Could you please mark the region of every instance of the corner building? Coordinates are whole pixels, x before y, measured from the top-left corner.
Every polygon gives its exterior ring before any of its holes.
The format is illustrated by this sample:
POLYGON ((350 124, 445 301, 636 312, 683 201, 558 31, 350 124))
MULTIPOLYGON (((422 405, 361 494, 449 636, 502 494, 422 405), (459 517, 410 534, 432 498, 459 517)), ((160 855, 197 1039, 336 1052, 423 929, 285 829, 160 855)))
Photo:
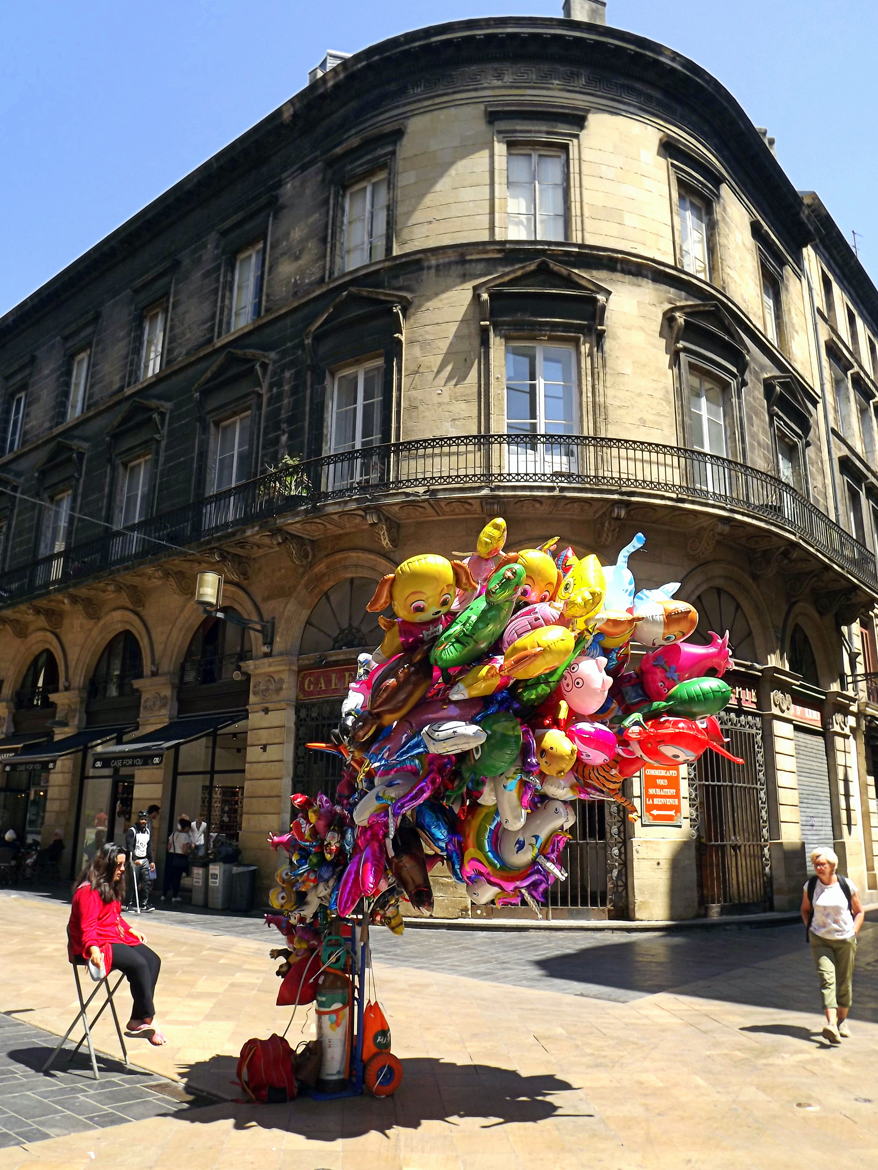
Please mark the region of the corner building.
MULTIPOLYGON (((289 793, 331 783, 333 760, 304 746, 327 738, 359 650, 376 646, 381 633, 364 608, 378 577, 415 552, 468 550, 487 517, 505 516, 513 549, 556 537, 609 563, 638 529, 649 541, 630 563, 640 587, 681 579, 679 594, 700 609, 700 631, 728 629, 737 660, 723 729, 744 767, 706 758, 679 777, 680 816, 629 823, 619 805, 583 802, 549 916, 667 919, 796 907, 810 848, 831 842, 861 890, 875 890, 878 669, 873 613, 878 597, 876 439, 878 293, 818 197, 793 190, 762 133, 715 78, 671 50, 601 23, 603 5, 574 3, 571 18, 480 18, 409 32, 317 69, 305 88, 0 319, 1 465, 2 820, 47 840, 60 828, 71 873, 101 840, 119 836, 137 808, 160 804, 159 845, 179 812, 202 816, 270 880, 274 861, 264 838, 288 823, 289 793), (224 611, 250 627, 207 616, 193 603, 195 572, 213 567, 225 575, 224 611)), ((470 906, 440 880, 439 915, 516 913, 470 906)))

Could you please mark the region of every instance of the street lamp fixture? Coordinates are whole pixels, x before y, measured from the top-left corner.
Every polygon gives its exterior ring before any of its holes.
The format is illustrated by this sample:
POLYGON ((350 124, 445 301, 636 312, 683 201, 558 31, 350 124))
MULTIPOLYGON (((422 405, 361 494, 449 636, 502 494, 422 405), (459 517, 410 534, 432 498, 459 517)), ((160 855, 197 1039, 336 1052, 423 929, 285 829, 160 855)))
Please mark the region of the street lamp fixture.
POLYGON ((263 655, 270 656, 272 652, 275 633, 275 619, 250 621, 241 617, 233 611, 222 611, 223 576, 210 570, 197 573, 195 599, 207 616, 212 616, 246 630, 260 633, 263 645, 263 655))

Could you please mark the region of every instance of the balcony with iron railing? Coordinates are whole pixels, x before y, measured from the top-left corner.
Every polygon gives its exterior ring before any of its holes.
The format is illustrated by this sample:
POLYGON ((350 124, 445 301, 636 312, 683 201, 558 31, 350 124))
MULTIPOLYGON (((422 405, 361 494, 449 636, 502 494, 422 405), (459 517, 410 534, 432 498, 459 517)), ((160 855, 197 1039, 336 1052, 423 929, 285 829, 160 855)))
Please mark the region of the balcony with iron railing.
POLYGON ((138 522, 122 532, 115 530, 0 574, 0 609, 160 558, 281 517, 291 519, 321 511, 385 503, 429 492, 445 496, 490 492, 506 494, 544 492, 708 508, 739 520, 751 520, 791 539, 878 596, 878 571, 874 554, 789 485, 770 474, 727 459, 686 448, 621 439, 581 436, 488 434, 416 440, 382 445, 306 460, 138 522))

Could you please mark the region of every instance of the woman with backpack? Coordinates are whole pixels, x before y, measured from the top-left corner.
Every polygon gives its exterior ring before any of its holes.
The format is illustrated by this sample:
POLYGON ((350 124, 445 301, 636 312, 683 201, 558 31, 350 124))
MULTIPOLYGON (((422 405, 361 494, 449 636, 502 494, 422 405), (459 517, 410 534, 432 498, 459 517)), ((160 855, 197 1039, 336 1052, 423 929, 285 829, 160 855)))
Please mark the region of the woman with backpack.
POLYGON ((847 1020, 852 1002, 852 984, 858 936, 865 914, 853 882, 836 873, 839 858, 831 848, 820 848, 811 853, 810 858, 815 874, 804 885, 801 912, 812 954, 819 976, 826 1022, 822 1030, 823 1037, 831 1044, 836 1045, 850 1036, 847 1020))

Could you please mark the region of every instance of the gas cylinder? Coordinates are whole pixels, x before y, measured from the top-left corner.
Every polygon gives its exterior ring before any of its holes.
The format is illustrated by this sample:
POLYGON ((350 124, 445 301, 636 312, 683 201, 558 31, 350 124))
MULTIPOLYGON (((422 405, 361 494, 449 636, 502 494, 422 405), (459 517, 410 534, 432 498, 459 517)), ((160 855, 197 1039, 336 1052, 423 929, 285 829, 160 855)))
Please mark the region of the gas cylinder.
POLYGON ((321 962, 326 966, 318 981, 316 1001, 317 1034, 320 1042, 321 1056, 320 1074, 317 1087, 320 1092, 333 1092, 343 1089, 350 1076, 350 1066, 353 1017, 352 1012, 352 985, 350 976, 347 972, 349 951, 347 942, 338 932, 330 930, 324 937, 321 962))

